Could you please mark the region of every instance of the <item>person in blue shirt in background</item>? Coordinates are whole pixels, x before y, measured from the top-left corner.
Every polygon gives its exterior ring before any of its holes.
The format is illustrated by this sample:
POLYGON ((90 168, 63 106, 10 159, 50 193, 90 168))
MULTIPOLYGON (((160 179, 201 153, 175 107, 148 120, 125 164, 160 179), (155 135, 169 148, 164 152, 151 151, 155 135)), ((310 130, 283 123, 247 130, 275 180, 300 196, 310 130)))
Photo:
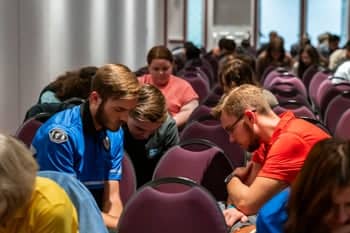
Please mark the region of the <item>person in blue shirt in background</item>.
POLYGON ((281 232, 292 233, 346 233, 350 232, 350 141, 345 141, 338 139, 332 138, 318 142, 311 150, 307 158, 301 171, 292 185, 290 189, 287 189, 278 194, 262 207, 258 214, 257 225, 257 233, 277 233, 281 232))
POLYGON ((103 66, 98 69, 92 81, 91 91, 87 101, 81 105, 60 112, 54 115, 39 128, 33 140, 32 145, 41 170, 52 170, 71 174, 78 178, 90 191, 93 195, 102 212, 102 216, 106 226, 113 229, 117 226, 118 220, 122 210, 122 205, 119 194, 119 181, 122 175, 121 164, 123 153, 123 131, 120 126, 127 121, 129 111, 135 107, 137 103, 138 93, 140 86, 136 77, 126 66, 118 64, 109 64, 103 66))

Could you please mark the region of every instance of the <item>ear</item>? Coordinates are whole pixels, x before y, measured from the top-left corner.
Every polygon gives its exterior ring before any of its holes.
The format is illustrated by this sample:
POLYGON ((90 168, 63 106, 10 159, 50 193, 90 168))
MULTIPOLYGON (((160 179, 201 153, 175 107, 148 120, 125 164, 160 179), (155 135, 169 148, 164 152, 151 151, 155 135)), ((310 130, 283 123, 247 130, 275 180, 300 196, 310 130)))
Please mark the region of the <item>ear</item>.
POLYGON ((100 102, 102 102, 102 98, 100 96, 96 91, 92 91, 89 96, 89 102, 94 105, 99 105, 100 102))
POLYGON ((248 109, 244 111, 246 112, 244 113, 250 123, 252 124, 256 123, 256 112, 248 109))

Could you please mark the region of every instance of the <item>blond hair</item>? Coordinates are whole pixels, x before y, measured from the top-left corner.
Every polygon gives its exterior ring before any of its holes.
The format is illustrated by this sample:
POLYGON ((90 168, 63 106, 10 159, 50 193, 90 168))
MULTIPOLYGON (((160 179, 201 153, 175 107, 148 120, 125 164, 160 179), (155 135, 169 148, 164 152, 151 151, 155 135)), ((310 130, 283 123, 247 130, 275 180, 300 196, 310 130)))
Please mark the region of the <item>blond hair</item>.
POLYGON ((34 159, 32 154, 23 143, 12 137, 0 134, 0 210, 0 223, 6 222, 6 219, 11 218, 17 210, 19 208, 28 203, 32 195, 35 183, 36 173, 38 169, 38 165, 34 159))
POLYGON ((152 85, 146 84, 141 87, 139 93, 139 97, 138 102, 135 108, 130 111, 129 115, 134 119, 141 121, 146 121, 163 123, 167 117, 167 110, 166 101, 164 96, 161 91, 152 85))
POLYGON ((138 93, 140 85, 135 75, 129 68, 124 65, 120 64, 108 64, 103 66, 98 69, 92 82, 91 90, 96 92, 100 95, 103 100, 110 98, 117 99, 134 99, 138 97, 138 93))
POLYGON ((272 111, 270 107, 263 94, 263 89, 259 87, 249 84, 244 84, 231 90, 228 94, 224 95, 216 106, 212 109, 212 113, 215 117, 219 118, 224 110, 228 115, 233 115, 239 117, 243 115, 246 109, 254 109, 258 113, 265 115, 272 111))

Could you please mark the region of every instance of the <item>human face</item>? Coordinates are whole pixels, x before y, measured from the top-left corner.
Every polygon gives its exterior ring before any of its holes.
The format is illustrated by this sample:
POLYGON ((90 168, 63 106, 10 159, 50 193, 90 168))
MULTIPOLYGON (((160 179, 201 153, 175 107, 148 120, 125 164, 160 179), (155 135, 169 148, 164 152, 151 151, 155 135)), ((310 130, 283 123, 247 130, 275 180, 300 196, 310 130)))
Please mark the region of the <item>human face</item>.
MULTIPOLYGON (((247 123, 243 120, 246 118, 246 115, 244 114, 237 118, 237 117, 229 115, 224 111, 223 111, 221 115, 221 122, 222 126, 225 130, 228 133, 230 142, 239 144, 242 148, 250 152, 252 152, 259 148, 260 144, 260 140, 254 132, 253 128, 247 123)), ((255 110, 249 112, 253 113, 255 110)))
POLYGON ((333 196, 333 204, 332 209, 329 214, 326 215, 325 220, 326 223, 331 231, 332 232, 350 232, 350 187, 346 187, 346 188, 339 189, 334 191, 333 196), (348 230, 344 230, 346 226, 348 230))
POLYGON ((170 76, 172 72, 172 66, 171 62, 165 59, 153 59, 149 65, 148 70, 149 68, 149 73, 151 74, 154 84, 161 87, 167 85, 167 84, 169 81, 170 76))
POLYGON ((137 99, 117 99, 115 100, 110 98, 105 101, 101 101, 101 102, 98 107, 95 116, 95 121, 101 129, 102 128, 108 129, 112 131, 117 131, 120 127, 122 123, 127 122, 129 111, 135 107, 137 103, 137 99))
POLYGON ((134 138, 138 140, 145 140, 147 139, 160 127, 162 123, 157 122, 143 121, 137 120, 131 117, 129 117, 127 123, 127 124, 129 131, 134 138))
POLYGON ((311 63, 311 59, 307 52, 305 51, 304 50, 301 54, 301 60, 305 65, 309 65, 311 63))

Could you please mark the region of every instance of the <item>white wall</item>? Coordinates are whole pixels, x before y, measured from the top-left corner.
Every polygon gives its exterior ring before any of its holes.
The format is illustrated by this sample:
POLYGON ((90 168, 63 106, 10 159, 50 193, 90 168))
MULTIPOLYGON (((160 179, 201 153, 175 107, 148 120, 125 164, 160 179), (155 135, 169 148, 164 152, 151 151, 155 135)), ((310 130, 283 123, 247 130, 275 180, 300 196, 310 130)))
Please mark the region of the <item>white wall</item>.
POLYGON ((163 44, 163 0, 145 0, 141 1, 135 0, 0 0, 0 105, 1 109, 0 120, 0 131, 13 134, 21 122, 27 109, 36 102, 40 91, 44 86, 60 74, 70 69, 75 69, 85 65, 94 65, 99 66, 106 63, 122 63, 133 69, 137 69, 145 64, 145 57, 148 49, 155 44, 163 44))

